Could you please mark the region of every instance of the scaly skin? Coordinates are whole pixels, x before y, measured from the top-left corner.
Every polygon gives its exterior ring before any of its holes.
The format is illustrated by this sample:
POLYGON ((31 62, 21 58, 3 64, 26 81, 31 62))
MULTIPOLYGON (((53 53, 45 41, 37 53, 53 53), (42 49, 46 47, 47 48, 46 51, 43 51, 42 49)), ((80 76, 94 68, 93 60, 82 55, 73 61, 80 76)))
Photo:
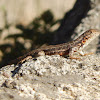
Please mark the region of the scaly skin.
POLYGON ((73 56, 75 52, 79 52, 83 50, 83 48, 87 46, 93 39, 100 35, 100 30, 95 29, 91 29, 85 32, 81 35, 75 40, 74 40, 71 42, 61 44, 55 45, 51 45, 44 48, 37 49, 30 52, 26 54, 25 55, 18 58, 12 61, 11 64, 17 64, 22 63, 31 58, 35 56, 37 56, 41 55, 41 51, 43 54, 43 51, 45 55, 59 55, 63 56, 67 55, 71 58, 75 58, 73 56))

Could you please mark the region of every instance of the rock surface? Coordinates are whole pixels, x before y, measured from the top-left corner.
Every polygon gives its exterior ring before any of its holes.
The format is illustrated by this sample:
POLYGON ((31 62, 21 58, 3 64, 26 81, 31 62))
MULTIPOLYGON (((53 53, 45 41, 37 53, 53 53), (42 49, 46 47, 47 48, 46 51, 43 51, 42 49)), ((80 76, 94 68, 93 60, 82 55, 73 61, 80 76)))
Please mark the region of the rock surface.
POLYGON ((23 64, 18 66, 10 65, 3 67, 0 72, 0 100, 34 100, 32 99, 37 100, 99 100, 100 98, 100 55, 92 54, 94 55, 89 55, 81 57, 80 58, 82 59, 70 59, 62 57, 58 55, 48 56, 42 56, 35 58, 31 59, 23 64))

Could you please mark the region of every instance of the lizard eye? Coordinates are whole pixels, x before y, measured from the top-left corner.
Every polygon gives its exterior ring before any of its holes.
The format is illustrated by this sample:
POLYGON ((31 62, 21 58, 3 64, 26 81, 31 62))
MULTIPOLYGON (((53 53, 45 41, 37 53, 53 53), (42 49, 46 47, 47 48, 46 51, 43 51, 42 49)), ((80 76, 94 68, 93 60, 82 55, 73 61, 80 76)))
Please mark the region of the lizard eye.
POLYGON ((88 39, 88 37, 85 37, 85 39, 88 39))

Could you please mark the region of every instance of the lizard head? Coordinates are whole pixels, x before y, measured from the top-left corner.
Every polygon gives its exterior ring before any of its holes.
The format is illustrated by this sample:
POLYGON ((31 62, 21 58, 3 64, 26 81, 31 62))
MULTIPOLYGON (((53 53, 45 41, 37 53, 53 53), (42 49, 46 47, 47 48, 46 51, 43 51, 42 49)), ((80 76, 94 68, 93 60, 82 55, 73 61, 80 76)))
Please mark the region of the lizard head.
POLYGON ((85 32, 76 39, 75 42, 76 42, 78 47, 83 48, 87 46, 90 42, 98 36, 100 35, 100 30, 95 29, 91 29, 85 32))

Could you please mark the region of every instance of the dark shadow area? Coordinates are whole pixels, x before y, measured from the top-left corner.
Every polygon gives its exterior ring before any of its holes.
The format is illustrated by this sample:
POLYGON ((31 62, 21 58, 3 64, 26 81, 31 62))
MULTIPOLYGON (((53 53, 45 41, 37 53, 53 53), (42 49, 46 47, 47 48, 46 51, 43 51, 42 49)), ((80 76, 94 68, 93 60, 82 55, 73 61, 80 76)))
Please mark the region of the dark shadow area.
MULTIPOLYGON (((71 39, 71 35, 72 35, 75 28, 79 25, 81 21, 86 15, 90 8, 90 0, 77 0, 73 8, 73 9, 66 13, 62 21, 60 20, 55 20, 54 17, 53 13, 49 10, 45 11, 41 16, 34 19, 28 26, 24 26, 20 24, 21 25, 16 25, 16 28, 21 30, 21 32, 20 34, 16 33, 17 34, 7 36, 5 39, 12 39, 14 40, 14 44, 12 45, 8 44, 2 45, 1 44, 0 49, 3 53, 2 61, 0 63, 1 68, 2 66, 7 65, 8 62, 34 49, 43 45, 44 44, 56 44, 63 43, 67 41, 67 42, 71 39), (24 44, 17 40, 20 38, 23 38, 25 40, 30 40, 30 44, 31 44, 30 48, 26 49, 24 44), (61 24, 58 30, 56 31, 52 31, 52 27, 57 24, 61 22, 61 24)), ((9 28, 11 26, 7 24, 5 27, 9 28)))
POLYGON ((74 9, 72 9, 68 12, 67 12, 62 20, 61 24, 57 31, 57 34, 55 34, 54 39, 52 43, 53 44, 57 44, 67 42, 71 40, 71 37, 74 32, 75 28, 80 24, 82 19, 86 16, 88 11, 89 11, 91 7, 90 6, 90 0, 77 0, 73 8, 74 9))
MULTIPOLYGON (((51 28, 56 24, 60 23, 59 22, 59 20, 55 20, 54 17, 53 13, 49 10, 45 11, 41 16, 40 14, 40 17, 35 18, 29 25, 25 26, 24 26, 20 24, 16 25, 16 28, 20 30, 21 32, 20 34, 16 33, 13 35, 9 35, 4 39, 9 39, 10 41, 10 39, 14 41, 14 44, 13 45, 9 44, 6 44, 0 45, 0 49, 3 53, 2 61, 0 62, 0 66, 3 66, 8 64, 9 62, 10 61, 16 58, 25 54, 30 51, 43 45, 44 44, 49 44, 53 37, 55 32, 53 32, 51 28), (25 45, 19 41, 19 37, 20 38, 24 39, 24 41, 28 40, 30 44, 30 48, 26 49, 28 48, 25 48, 25 45)), ((9 30, 10 25, 7 25, 4 27, 9 26, 7 27, 9 30)))

